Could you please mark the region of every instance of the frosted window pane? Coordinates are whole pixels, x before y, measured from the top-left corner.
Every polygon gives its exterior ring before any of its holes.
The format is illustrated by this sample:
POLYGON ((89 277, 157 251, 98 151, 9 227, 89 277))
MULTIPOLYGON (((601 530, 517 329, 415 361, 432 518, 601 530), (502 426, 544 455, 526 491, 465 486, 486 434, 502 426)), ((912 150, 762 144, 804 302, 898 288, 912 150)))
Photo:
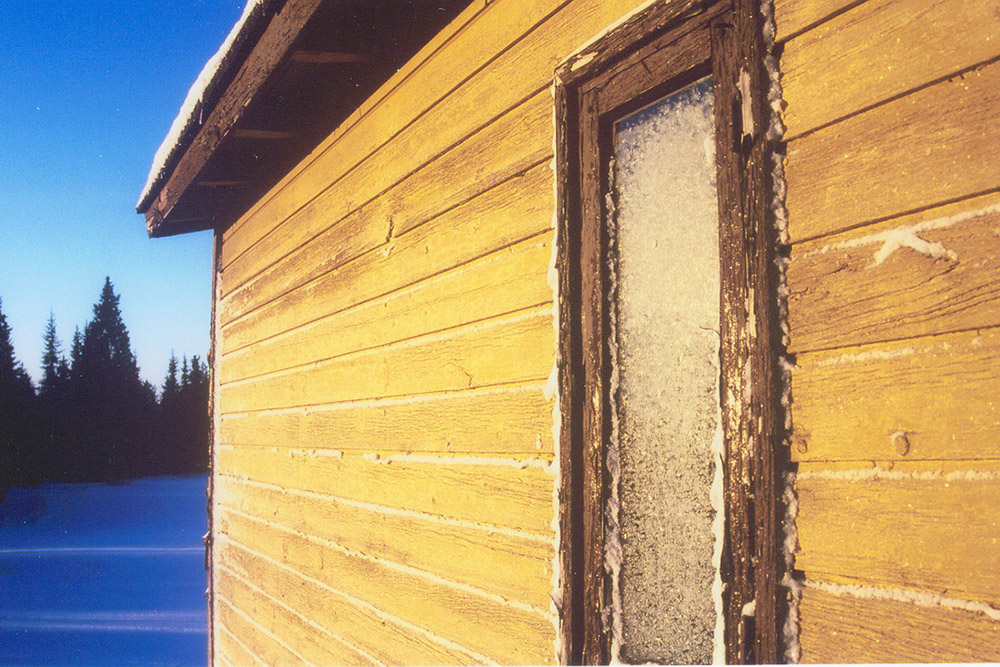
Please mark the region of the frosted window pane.
POLYGON ((622 660, 629 662, 704 664, 712 660, 716 612, 711 590, 715 578, 713 520, 716 515, 709 497, 714 473, 712 444, 719 422, 718 376, 719 293, 720 289, 713 97, 710 79, 705 79, 617 122, 613 171, 616 249, 613 269, 618 283, 616 336, 618 384, 616 437, 621 467, 620 486, 622 660))

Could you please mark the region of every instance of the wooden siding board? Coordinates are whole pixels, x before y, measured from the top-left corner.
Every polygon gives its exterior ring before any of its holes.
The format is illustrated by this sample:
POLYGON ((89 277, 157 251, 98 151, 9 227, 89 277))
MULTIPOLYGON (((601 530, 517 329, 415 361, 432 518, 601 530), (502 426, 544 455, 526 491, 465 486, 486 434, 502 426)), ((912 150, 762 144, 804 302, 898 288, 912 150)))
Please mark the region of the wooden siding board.
POLYGON ((936 663, 961 662, 995 662, 1000 660, 1000 621, 977 613, 959 609, 919 606, 904 602, 862 598, 812 589, 807 584, 800 601, 802 662, 834 664, 855 663, 931 662, 936 663))
POLYGON ((293 492, 223 478, 217 489, 217 503, 254 516, 262 516, 299 534, 312 535, 334 542, 351 551, 412 567, 543 609, 548 608, 554 553, 551 541, 497 533, 491 530, 461 526, 346 505, 332 498, 293 492))
MULTIPOLYGON (((236 635, 219 621, 214 630, 215 657, 224 664, 236 667, 247 667, 251 665, 258 665, 266 667, 265 663, 242 643, 236 635)), ((218 605, 224 604, 220 601, 218 605)))
POLYGON ((989 329, 799 355, 793 377, 793 457, 797 460, 965 460, 1000 459, 1000 329, 989 329), (905 442, 896 442, 900 434, 905 434, 905 442))
POLYGON ((921 86, 990 60, 1000 55, 1000 17, 992 0, 963 0, 960 10, 948 0, 870 0, 785 43, 781 61, 783 99, 786 103, 783 118, 787 128, 785 140, 905 93, 921 86), (816 63, 823 63, 822 77, 816 74, 816 63))
POLYGON ((405 159, 405 153, 397 153, 393 142, 373 160, 368 161, 297 212, 282 228, 282 233, 265 236, 253 249, 225 268, 227 310, 238 314, 266 302, 372 248, 381 245, 436 216, 551 158, 551 97, 543 91, 416 172, 404 175, 397 183, 388 180, 392 171, 387 167, 405 159))
POLYGON ((996 110, 1000 104, 1000 61, 968 72, 920 90, 790 142, 788 149, 786 174, 789 233, 793 241, 826 235, 879 220, 995 190, 1000 182, 1000 163, 994 158, 1000 151, 1000 123, 996 123, 996 110))
POLYGON ((544 278, 551 256, 551 234, 544 233, 474 261, 448 270, 416 284, 315 321, 305 326, 246 347, 228 356, 222 371, 222 382, 226 383, 307 364, 353 352, 391 344, 427 334, 497 317, 551 301, 552 291, 544 278))
POLYGON ((244 653, 250 653, 258 660, 267 665, 300 666, 310 665, 304 658, 286 646, 283 641, 276 638, 265 628, 253 620, 231 601, 216 593, 215 598, 217 602, 217 615, 220 620, 243 645, 244 653))
POLYGON ((777 32, 776 40, 783 41, 815 24, 822 22, 853 6, 863 3, 865 0, 774 0, 774 13, 777 32))
MULTIPOLYGON (((277 566, 252 551, 223 538, 219 548, 219 562, 226 568, 246 580, 255 582, 272 598, 279 599, 327 629, 342 636, 380 661, 386 664, 436 665, 457 664, 476 664, 476 660, 467 653, 448 648, 432 639, 371 610, 358 605, 315 580, 304 577, 287 566, 277 566)), ((250 664, 242 659, 236 664, 250 664)))
POLYGON ((244 546, 253 544, 255 550, 282 561, 307 576, 322 581, 404 620, 497 661, 521 664, 540 664, 552 662, 555 625, 546 615, 506 605, 496 600, 392 567, 382 562, 328 547, 316 541, 234 513, 226 513, 221 520, 227 539, 244 546))
POLYGON ((799 551, 796 556, 796 567, 806 572, 807 578, 845 583, 907 588, 943 593, 951 597, 997 604, 1000 587, 1000 551, 996 546, 1000 528, 1000 490, 995 473, 976 476, 979 466, 970 463, 968 476, 960 469, 952 474, 934 474, 935 461, 921 473, 893 475, 891 471, 880 477, 844 478, 853 474, 868 475, 863 468, 843 471, 843 476, 826 477, 823 473, 799 475, 797 482, 799 551))
MULTIPOLYGON (((541 165, 519 178, 506 182, 469 202, 448 212, 379 248, 317 278, 222 329, 222 347, 224 354, 309 323, 319 318, 384 295, 538 235, 551 229, 551 190, 544 196, 544 184, 551 186, 552 173, 547 165, 541 165)), ((224 313, 227 305, 224 300, 220 307, 224 313)))
POLYGON ((506 465, 470 462, 452 462, 445 458, 438 463, 345 453, 342 457, 325 455, 322 450, 289 450, 259 447, 223 447, 218 453, 216 470, 220 475, 277 485, 286 488, 313 492, 384 507, 411 511, 488 526, 500 527, 542 536, 550 536, 553 510, 552 501, 554 478, 550 470, 524 463, 522 468, 515 460, 506 465))
POLYGON ((853 345, 1000 325, 1000 289, 996 269, 1000 264, 1000 193, 992 193, 794 246, 787 274, 789 293, 789 323, 793 331, 789 350, 796 352, 853 345))
POLYGON ((220 426, 220 443, 229 444, 388 452, 536 456, 548 459, 553 456, 552 423, 552 400, 545 397, 543 384, 529 384, 371 402, 351 403, 318 409, 231 415, 223 419, 220 426))
POLYGON ((544 380, 551 369, 554 353, 554 331, 550 306, 392 345, 336 358, 307 369, 286 372, 222 386, 219 399, 224 412, 236 412, 327 404, 336 402, 459 390, 509 383, 544 380))
POLYGON ((294 613, 261 592, 227 570, 220 567, 216 581, 217 594, 245 613, 254 621, 273 635, 287 638, 294 650, 311 665, 372 665, 371 658, 355 651, 336 639, 319 632, 299 614, 294 613))

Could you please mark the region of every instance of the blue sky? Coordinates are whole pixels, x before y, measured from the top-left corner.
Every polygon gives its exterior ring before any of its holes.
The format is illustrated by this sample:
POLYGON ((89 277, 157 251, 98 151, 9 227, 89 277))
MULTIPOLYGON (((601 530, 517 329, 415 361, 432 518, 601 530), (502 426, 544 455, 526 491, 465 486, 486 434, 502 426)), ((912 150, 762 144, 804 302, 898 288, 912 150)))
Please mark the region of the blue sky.
POLYGON ((143 218, 133 211, 155 153, 204 63, 215 53, 242 12, 243 0, 31 0, 0 4, 0 214, 0 300, 12 330, 16 354, 37 383, 44 327, 51 311, 55 315, 58 334, 67 353, 75 326, 83 329, 107 275, 121 296, 121 307, 144 378, 161 386, 171 349, 180 357, 208 353, 211 288, 211 231, 151 241, 146 235, 143 218))

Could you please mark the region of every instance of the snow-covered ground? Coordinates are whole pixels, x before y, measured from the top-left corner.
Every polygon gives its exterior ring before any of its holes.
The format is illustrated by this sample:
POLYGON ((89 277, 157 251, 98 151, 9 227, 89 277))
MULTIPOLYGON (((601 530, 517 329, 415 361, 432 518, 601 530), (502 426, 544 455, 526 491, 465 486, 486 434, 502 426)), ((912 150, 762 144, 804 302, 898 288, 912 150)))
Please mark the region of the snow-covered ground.
POLYGON ((205 665, 207 658, 206 578, 201 537, 206 530, 206 476, 148 478, 119 486, 91 484, 46 485, 36 489, 12 489, 0 507, 0 665, 205 665))

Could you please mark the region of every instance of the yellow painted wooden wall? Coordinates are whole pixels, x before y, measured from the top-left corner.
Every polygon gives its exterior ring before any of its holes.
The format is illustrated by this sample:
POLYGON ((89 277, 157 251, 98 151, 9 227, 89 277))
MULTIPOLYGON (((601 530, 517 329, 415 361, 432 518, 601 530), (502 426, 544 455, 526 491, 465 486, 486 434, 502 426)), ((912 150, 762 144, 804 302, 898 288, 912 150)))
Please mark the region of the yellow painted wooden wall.
MULTIPOLYGON (((640 3, 625 0, 477 0, 223 236, 217 299, 217 439, 214 455, 214 639, 217 664, 347 664, 550 663, 556 659, 553 590, 555 487, 552 400, 543 391, 555 358, 552 291, 547 278, 553 243, 552 74, 560 60, 640 3)), ((776 7, 788 131, 787 194, 793 260, 789 268, 791 346, 798 363, 793 378, 794 457, 800 462, 797 565, 808 577, 800 608, 803 661, 1000 659, 1000 555, 997 511, 1000 506, 1000 279, 1000 17, 986 0, 779 0, 776 7)))
POLYGON ((1000 205, 1000 8, 988 0, 778 0, 776 7, 787 123, 787 201, 792 249, 788 273, 791 351, 798 356, 792 384, 793 456, 799 461, 797 566, 807 577, 800 608, 803 662, 1000 660, 1000 205))
POLYGON ((552 290, 547 275, 552 255, 554 202, 552 81, 555 68, 569 54, 640 3, 636 0, 477 0, 223 236, 217 297, 218 395, 214 481, 214 645, 217 664, 399 664, 553 663, 557 658, 553 568, 557 550, 552 398, 544 392, 557 349, 552 290))

